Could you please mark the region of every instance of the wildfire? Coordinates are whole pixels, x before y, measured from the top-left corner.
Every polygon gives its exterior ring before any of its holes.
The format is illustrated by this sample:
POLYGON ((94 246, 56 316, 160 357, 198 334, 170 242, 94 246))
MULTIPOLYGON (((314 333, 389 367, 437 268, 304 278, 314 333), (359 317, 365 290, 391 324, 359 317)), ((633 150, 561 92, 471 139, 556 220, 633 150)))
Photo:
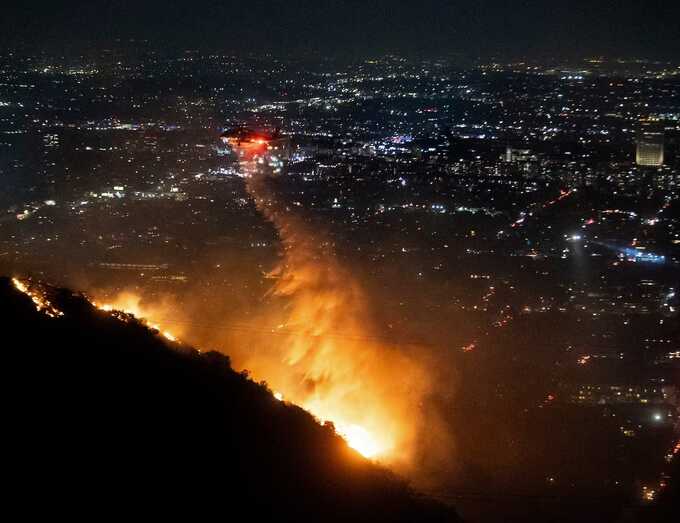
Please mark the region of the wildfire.
POLYGON ((156 323, 154 319, 161 315, 152 308, 145 307, 141 305, 141 298, 133 293, 125 292, 118 295, 113 303, 105 303, 101 304, 95 301, 91 301, 91 304, 100 310, 106 312, 114 312, 118 311, 133 316, 149 328, 157 332, 162 336, 171 342, 175 342, 179 341, 176 335, 156 323))
POLYGON ((350 447, 356 450, 365 457, 370 458, 378 456, 385 450, 367 430, 360 426, 354 424, 347 426, 336 426, 336 430, 347 442, 350 447))
POLYGON ((39 289, 31 287, 17 278, 12 278, 12 283, 17 290, 30 297, 38 312, 44 312, 48 317, 55 318, 63 316, 64 313, 55 307, 39 289))
MULTIPOLYGON (((393 445, 390 437, 380 438, 364 426, 356 423, 359 416, 345 415, 341 413, 341 405, 332 405, 329 400, 333 394, 313 394, 312 397, 303 398, 288 385, 286 395, 277 390, 273 392, 274 399, 284 402, 284 398, 290 398, 314 415, 323 424, 331 422, 337 433, 346 440, 348 445, 364 456, 371 459, 385 454, 393 445)), ((133 293, 127 292, 121 294, 111 303, 99 303, 95 301, 90 302, 100 310, 112 313, 120 312, 132 315, 170 341, 175 341, 178 339, 170 332, 154 321, 159 315, 153 308, 141 306, 141 299, 133 293)), ((269 377, 272 373, 262 372, 263 377, 269 377)), ((307 338, 299 341, 305 343, 311 340, 307 338)), ((286 326, 280 323, 280 327, 286 326)))
POLYGON ((255 157, 241 160, 247 187, 261 213, 277 228, 282 245, 280 264, 272 273, 274 285, 269 296, 284 303, 284 317, 277 313, 262 322, 287 327, 273 343, 258 339, 239 349, 243 339, 238 339, 230 352, 235 362, 275 386, 278 393, 309 411, 322 423, 330 422, 351 447, 367 458, 377 459, 397 467, 407 466, 415 446, 421 418, 420 404, 430 384, 423 368, 402 352, 376 341, 372 333, 365 297, 355 278, 338 261, 325 237, 272 191, 266 162, 255 157))
POLYGON ((167 331, 163 331, 162 334, 164 337, 170 341, 174 341, 173 342, 177 341, 177 338, 167 331))
MULTIPOLYGON (((259 210, 277 229, 282 244, 280 264, 272 273, 269 305, 282 305, 262 313, 258 322, 262 327, 246 334, 240 329, 227 348, 235 367, 247 369, 258 379, 266 380, 273 389, 273 399, 299 405, 315 416, 321 424, 330 423, 351 448, 367 458, 379 460, 403 472, 407 472, 423 427, 422 403, 429 390, 430 382, 424 368, 404 352, 379 342, 371 329, 367 301, 354 276, 339 263, 325 237, 271 190, 267 169, 278 172, 261 157, 265 144, 253 144, 262 148, 241 146, 239 154, 248 192, 254 199, 259 210), (272 330, 271 325, 281 326, 272 330)), ((101 310, 130 312, 139 318, 163 318, 158 312, 145 310, 136 296, 127 295, 100 306, 101 310)), ((157 325, 146 322, 169 339, 175 336, 157 325)), ((435 424, 429 423, 428 430, 435 430, 435 424)))

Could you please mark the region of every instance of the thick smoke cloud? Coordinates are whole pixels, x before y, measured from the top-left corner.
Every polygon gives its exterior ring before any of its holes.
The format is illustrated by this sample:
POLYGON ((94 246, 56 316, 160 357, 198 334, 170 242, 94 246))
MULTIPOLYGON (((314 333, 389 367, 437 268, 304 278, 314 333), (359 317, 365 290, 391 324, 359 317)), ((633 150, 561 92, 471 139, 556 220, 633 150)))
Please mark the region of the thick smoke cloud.
POLYGON ((255 314, 240 311, 231 295, 217 294, 198 299, 198 292, 186 291, 182 298, 165 294, 151 298, 135 288, 116 294, 102 290, 92 293, 100 305, 128 311, 203 349, 216 349, 228 354, 236 369, 247 369, 255 380, 263 381, 286 400, 301 405, 323 422, 330 422, 360 453, 379 460, 408 477, 420 486, 437 487, 443 473, 451 473, 456 454, 449 428, 432 398, 441 395, 442 384, 436 371, 439 366, 431 350, 385 342, 372 320, 371 301, 351 268, 340 261, 328 236, 305 209, 292 204, 280 189, 281 182, 266 164, 246 159, 241 162, 247 190, 263 218, 273 225, 280 245, 278 262, 266 276, 271 285, 262 289, 262 299, 255 314))
POLYGON ((236 348, 235 361, 240 361, 257 377, 261 377, 291 400, 305 407, 322 420, 331 420, 340 433, 345 433, 350 441, 356 437, 369 453, 405 472, 412 471, 417 455, 421 454, 423 442, 437 442, 437 448, 450 447, 450 439, 435 415, 428 411, 426 404, 433 382, 426 367, 412 355, 380 341, 374 334, 366 299, 357 280, 341 265, 323 231, 306 219, 305 212, 287 203, 276 189, 276 179, 270 176, 266 165, 246 161, 242 165, 247 174, 247 188, 263 215, 275 226, 281 240, 281 260, 270 276, 276 280, 269 297, 283 303, 283 316, 262 320, 264 324, 276 324, 282 335, 273 343, 262 340, 251 345, 245 352, 236 348))

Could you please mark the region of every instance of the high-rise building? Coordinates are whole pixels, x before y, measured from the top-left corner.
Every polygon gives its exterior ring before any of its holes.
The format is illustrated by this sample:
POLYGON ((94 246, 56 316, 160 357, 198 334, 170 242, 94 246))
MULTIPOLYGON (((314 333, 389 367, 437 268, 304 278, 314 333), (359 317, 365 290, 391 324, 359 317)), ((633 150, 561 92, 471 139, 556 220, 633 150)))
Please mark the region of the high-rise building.
POLYGON ((664 162, 664 132, 663 127, 656 122, 645 121, 640 123, 637 139, 636 163, 641 166, 658 167, 662 166, 664 162))

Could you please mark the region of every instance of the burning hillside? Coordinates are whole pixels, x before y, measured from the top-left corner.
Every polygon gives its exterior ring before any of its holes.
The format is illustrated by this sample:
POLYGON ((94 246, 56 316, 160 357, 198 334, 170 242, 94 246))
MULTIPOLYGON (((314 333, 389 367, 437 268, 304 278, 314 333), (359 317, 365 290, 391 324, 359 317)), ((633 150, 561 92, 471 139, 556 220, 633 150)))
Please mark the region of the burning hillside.
POLYGON ((9 351, 5 362, 14 399, 6 416, 12 454, 6 463, 16 486, 30 483, 29 498, 73 511, 98 510, 105 506, 125 511, 153 509, 155 514, 179 511, 200 518, 213 511, 247 513, 255 520, 394 521, 456 521, 453 511, 415 496, 402 482, 349 449, 340 438, 295 405, 275 400, 270 391, 231 369, 228 357, 215 353, 202 354, 183 344, 169 348, 167 340, 132 316, 119 312, 98 310, 82 296, 26 280, 0 279, 0 307, 7 339, 22 339, 21 350, 9 351))
POLYGON ((405 469, 413 457, 424 418, 421 404, 429 392, 430 382, 423 366, 405 354, 380 342, 373 334, 367 302, 357 281, 338 261, 323 232, 311 226, 304 216, 276 193, 274 174, 280 162, 274 150, 265 155, 255 154, 241 156, 241 168, 245 172, 247 188, 261 213, 275 226, 281 242, 281 260, 271 275, 274 283, 269 297, 282 300, 284 314, 262 321, 277 324, 284 334, 284 341, 276 347, 256 339, 254 349, 245 354, 237 353, 235 357, 257 376, 263 377, 286 397, 301 405, 322 421, 330 421, 350 445, 366 456, 405 469))
POLYGON ((276 319, 286 334, 282 352, 257 351, 247 357, 245 365, 257 375, 262 375, 287 397, 303 406, 322 420, 332 421, 353 446, 365 455, 393 462, 406 459, 418 429, 418 405, 427 390, 427 381, 424 371, 411 360, 373 340, 361 290, 350 275, 337 262, 333 255, 331 246, 310 230, 304 220, 276 203, 267 187, 267 180, 254 176, 249 179, 249 189, 256 199, 259 208, 276 226, 282 240, 282 259, 275 271, 275 283, 270 295, 286 300, 285 317, 276 319))

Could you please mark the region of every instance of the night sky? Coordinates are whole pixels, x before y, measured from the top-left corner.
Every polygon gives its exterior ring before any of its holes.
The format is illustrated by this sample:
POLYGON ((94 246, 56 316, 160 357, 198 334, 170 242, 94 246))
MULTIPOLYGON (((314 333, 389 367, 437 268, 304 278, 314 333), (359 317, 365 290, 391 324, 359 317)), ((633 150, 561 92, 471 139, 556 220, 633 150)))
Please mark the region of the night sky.
POLYGON ((578 57, 596 55, 669 59, 680 58, 680 3, 676 0, 571 0, 551 1, 529 0, 400 0, 306 0, 178 1, 108 0, 75 1, 33 0, 3 6, 0 41, 7 45, 27 42, 38 47, 99 46, 113 45, 117 39, 147 39, 154 45, 171 48, 199 48, 223 51, 266 51, 284 55, 292 53, 319 53, 350 57, 390 52, 418 55, 442 56, 456 54, 467 57, 578 57))

